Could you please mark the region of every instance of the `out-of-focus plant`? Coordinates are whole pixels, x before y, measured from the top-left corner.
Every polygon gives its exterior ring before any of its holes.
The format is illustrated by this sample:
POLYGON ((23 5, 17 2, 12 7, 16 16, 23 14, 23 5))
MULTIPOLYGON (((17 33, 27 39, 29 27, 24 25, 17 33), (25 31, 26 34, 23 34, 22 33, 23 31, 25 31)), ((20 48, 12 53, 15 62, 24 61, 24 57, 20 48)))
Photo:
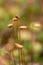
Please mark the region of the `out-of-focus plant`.
POLYGON ((30 29, 36 32, 41 30, 41 24, 37 22, 32 22, 30 25, 30 29))
POLYGON ((36 40, 42 44, 43 44, 43 31, 37 35, 37 39, 36 40))
POLYGON ((35 52, 40 52, 41 50, 41 44, 39 43, 35 43, 33 46, 34 53, 35 52))

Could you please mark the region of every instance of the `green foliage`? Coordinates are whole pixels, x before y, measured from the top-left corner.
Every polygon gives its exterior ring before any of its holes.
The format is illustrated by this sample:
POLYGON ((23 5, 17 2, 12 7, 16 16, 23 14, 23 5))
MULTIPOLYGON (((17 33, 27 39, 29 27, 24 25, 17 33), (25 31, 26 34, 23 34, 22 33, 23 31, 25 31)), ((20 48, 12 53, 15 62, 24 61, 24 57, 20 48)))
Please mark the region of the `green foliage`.
POLYGON ((36 40, 43 44, 43 33, 42 31, 40 34, 39 33, 36 40))

